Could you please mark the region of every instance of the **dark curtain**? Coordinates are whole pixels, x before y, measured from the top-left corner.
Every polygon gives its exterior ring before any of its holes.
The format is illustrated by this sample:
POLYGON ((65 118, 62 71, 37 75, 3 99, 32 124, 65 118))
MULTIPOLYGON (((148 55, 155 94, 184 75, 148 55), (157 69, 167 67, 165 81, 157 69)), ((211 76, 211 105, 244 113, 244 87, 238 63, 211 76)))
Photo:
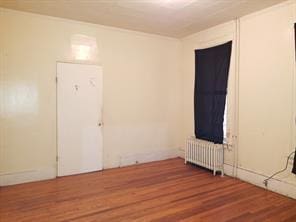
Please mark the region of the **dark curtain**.
POLYGON ((195 50, 195 79, 194 102, 195 133, 196 138, 197 138, 221 144, 223 143, 223 126, 224 116, 228 77, 231 54, 232 43, 231 41, 224 44, 209 48, 197 50, 195 50))
MULTIPOLYGON (((295 151, 294 158, 294 162, 292 171, 295 175, 296 173, 296 149, 295 151)), ((295 35, 294 34, 295 42, 295 60, 296 58, 296 22, 294 25, 294 33, 295 35)))

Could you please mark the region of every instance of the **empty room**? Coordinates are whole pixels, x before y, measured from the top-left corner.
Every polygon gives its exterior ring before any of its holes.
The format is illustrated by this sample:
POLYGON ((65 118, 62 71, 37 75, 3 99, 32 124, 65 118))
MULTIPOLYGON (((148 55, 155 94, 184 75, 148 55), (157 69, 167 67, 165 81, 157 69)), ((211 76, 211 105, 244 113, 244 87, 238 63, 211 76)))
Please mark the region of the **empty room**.
POLYGON ((120 222, 137 221, 172 222, 176 221, 193 222, 272 222, 296 222, 296 0, 0 0, 0 222, 120 222))

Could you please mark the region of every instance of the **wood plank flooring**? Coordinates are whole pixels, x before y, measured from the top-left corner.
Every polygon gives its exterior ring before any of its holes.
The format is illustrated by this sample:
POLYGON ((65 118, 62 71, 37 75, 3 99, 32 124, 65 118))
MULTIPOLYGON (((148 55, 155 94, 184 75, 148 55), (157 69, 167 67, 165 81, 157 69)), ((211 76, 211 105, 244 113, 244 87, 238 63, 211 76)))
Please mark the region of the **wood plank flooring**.
POLYGON ((296 200, 291 199, 265 190, 244 182, 228 177, 212 176, 211 172, 189 165, 184 165, 182 158, 167 160, 92 173, 66 177, 45 181, 18 185, 0 188, 0 222, 32 221, 41 222, 76 221, 80 222, 99 221, 170 221, 208 221, 219 222, 227 221, 231 222, 240 221, 285 221, 296 222, 296 200))

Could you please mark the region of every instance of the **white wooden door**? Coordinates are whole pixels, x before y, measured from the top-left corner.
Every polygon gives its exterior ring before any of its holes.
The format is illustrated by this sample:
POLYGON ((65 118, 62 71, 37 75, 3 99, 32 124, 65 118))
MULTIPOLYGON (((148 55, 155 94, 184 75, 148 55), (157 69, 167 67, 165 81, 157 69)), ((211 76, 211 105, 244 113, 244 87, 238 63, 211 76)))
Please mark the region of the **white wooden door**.
POLYGON ((57 129, 58 163, 58 176, 63 176, 95 171, 102 169, 102 83, 102 71, 101 67, 94 65, 63 63, 57 63, 57 129))

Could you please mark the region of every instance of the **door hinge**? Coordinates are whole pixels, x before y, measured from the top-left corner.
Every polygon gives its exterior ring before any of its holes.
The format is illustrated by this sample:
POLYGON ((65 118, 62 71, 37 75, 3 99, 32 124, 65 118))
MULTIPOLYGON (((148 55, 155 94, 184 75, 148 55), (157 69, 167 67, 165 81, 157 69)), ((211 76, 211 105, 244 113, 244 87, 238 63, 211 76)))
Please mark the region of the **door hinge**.
POLYGON ((56 162, 58 162, 58 158, 59 159, 57 155, 56 157, 56 162))
POLYGON ((56 84, 58 81, 58 77, 55 77, 56 84))

